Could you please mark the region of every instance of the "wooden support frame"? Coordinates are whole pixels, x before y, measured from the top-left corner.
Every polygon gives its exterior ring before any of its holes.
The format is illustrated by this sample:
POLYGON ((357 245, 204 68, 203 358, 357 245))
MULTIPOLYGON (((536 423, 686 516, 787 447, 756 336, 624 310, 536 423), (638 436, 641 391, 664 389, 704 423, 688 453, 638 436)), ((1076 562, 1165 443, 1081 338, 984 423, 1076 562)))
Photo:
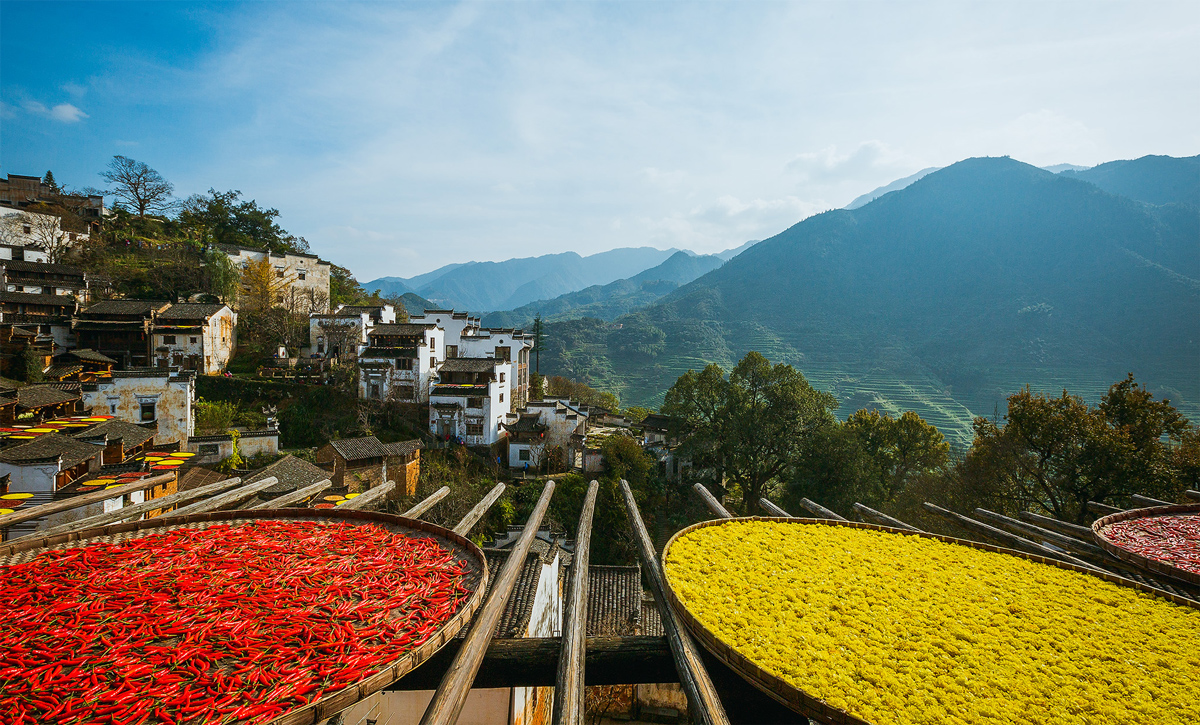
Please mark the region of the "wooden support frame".
POLYGON ((1008 529, 1019 535, 1034 536, 1065 550, 1080 555, 1099 558, 1106 561, 1111 558, 1102 549, 1094 544, 1029 523, 1022 521, 982 508, 975 508, 973 512, 976 516, 1008 529))
POLYGON ((1019 512, 1019 518, 1023 521, 1037 525, 1043 528, 1052 530, 1073 538, 1091 543, 1095 540, 1090 528, 1081 526, 1031 512, 1019 512))
POLYGON ((1089 569, 1108 573, 1096 566, 1063 552, 1010 533, 925 501, 923 506, 926 510, 948 519, 971 531, 1015 549, 1065 562, 1089 569))
POLYGON ((218 510, 234 505, 267 488, 279 482, 274 475, 253 483, 244 485, 232 490, 189 505, 176 510, 165 515, 171 517, 184 516, 218 510))
POLYGON ((552 709, 552 724, 557 725, 583 725, 585 710, 585 686, 587 605, 588 601, 590 541, 595 504, 599 486, 598 481, 592 480, 588 486, 577 527, 570 585, 564 613, 562 644, 558 665, 552 709))
POLYGON ((0 516, 0 529, 5 529, 17 524, 114 498, 168 483, 176 478, 176 473, 172 472, 139 480, 116 488, 92 492, 28 508, 22 508, 10 514, 0 516))
POLYGON ((1093 501, 1088 501, 1086 505, 1088 511, 1098 515, 1103 516, 1121 512, 1127 509, 1115 507, 1093 501))
POLYGON ((440 683, 421 720, 421 725, 454 725, 464 705, 482 661, 520 572, 525 564, 525 559, 555 490, 555 482, 551 480, 546 483, 542 494, 526 523, 521 535, 505 561, 488 596, 472 622, 462 646, 440 683))
POLYGON ((856 502, 852 506, 861 516, 874 522, 880 525, 906 530, 919 533, 925 533, 920 529, 888 515, 860 503, 856 502))
POLYGON ((1152 507, 1170 505, 1174 505, 1173 503, 1137 494, 1135 494, 1130 497, 1132 502, 1139 505, 1141 507, 1152 507))
POLYGON ((469 533, 505 490, 505 484, 497 483, 482 500, 477 503, 463 518, 453 530, 457 534, 466 537, 469 533))
POLYGON ((449 486, 443 486, 429 496, 406 511, 401 515, 408 518, 419 518, 430 509, 450 492, 449 486))
POLYGON ((37 531, 17 540, 42 536, 47 536, 123 522, 149 511, 166 508, 218 493, 241 483, 241 478, 234 477, 186 491, 179 492, 138 504, 124 507, 115 511, 105 513, 53 527, 42 531, 37 531))
POLYGON ((820 518, 842 521, 847 521, 847 519, 834 512, 807 498, 802 498, 799 503, 806 509, 820 518))
POLYGON ((695 722, 701 725, 726 725, 729 720, 703 662, 699 649, 668 602, 666 596, 665 581, 653 546, 628 483, 622 479, 620 483, 624 501, 646 576, 649 582, 661 615, 662 623, 675 660, 679 678, 687 697, 690 711, 695 722))
POLYGON ((362 494, 339 505, 338 508, 353 510, 361 510, 369 507, 373 507, 386 500, 386 497, 396 489, 396 482, 391 480, 373 488, 362 494))
POLYGON ((281 508, 305 501, 331 487, 332 483, 331 479, 325 479, 270 500, 247 506, 245 510, 252 510, 281 508))
POLYGON ((759 506, 770 515, 778 517, 795 518, 786 511, 765 497, 759 498, 759 506))
POLYGON ((1200 501, 1200 491, 1194 490, 1189 489, 1184 492, 1184 496, 1189 499, 1197 501, 1200 501))
POLYGON ((699 495, 710 511, 715 515, 721 518, 732 518, 733 516, 713 494, 701 483, 695 483, 693 488, 699 495))

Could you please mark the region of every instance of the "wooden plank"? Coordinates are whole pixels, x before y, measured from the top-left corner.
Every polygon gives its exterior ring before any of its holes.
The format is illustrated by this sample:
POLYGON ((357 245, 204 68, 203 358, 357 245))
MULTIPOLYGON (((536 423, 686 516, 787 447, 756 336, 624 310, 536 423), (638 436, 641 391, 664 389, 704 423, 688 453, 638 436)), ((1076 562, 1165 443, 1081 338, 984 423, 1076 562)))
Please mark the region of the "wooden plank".
POLYGON ((706 669, 697 646, 666 599, 665 582, 656 553, 628 483, 622 479, 621 487, 625 505, 643 566, 643 573, 649 582, 660 613, 663 626, 675 660, 680 681, 687 697, 690 713, 694 721, 702 725, 723 725, 730 722, 706 669))
POLYGON ((880 525, 916 532, 923 533, 921 529, 912 526, 900 520, 885 514, 860 503, 856 502, 852 506, 859 514, 866 518, 871 520, 880 525))
POLYGON ((698 494, 712 513, 721 518, 733 518, 732 514, 722 505, 720 501, 701 483, 696 483, 693 487, 698 494))
POLYGON ((1089 543, 1095 540, 1090 528, 1081 526, 1031 512, 1020 512, 1019 516, 1022 520, 1089 543))
POLYGON ((759 499, 759 504, 762 509, 772 516, 777 517, 795 518, 790 514, 780 507, 764 497, 759 499))
POLYGON ((593 479, 588 487, 577 527, 570 585, 564 614, 562 644, 555 685, 552 709, 552 722, 556 725, 583 725, 585 710, 585 679, 586 631, 590 543, 593 515, 599 484, 593 479))
POLYGON ((338 509, 355 510, 361 510, 372 507, 384 502, 386 498, 396 487, 396 482, 392 480, 370 489, 366 492, 337 506, 338 509))
POLYGON ((454 725, 460 714, 518 577, 525 564, 525 560, 554 492, 555 482, 551 480, 546 482, 544 489, 518 540, 510 552, 482 606, 473 620, 461 648, 450 665, 420 721, 422 725, 454 725))
POLYGON ((81 507, 161 485, 173 480, 177 474, 173 472, 143 479, 115 488, 92 492, 32 507, 19 509, 10 514, 0 516, 0 529, 4 529, 23 522, 81 507))
POLYGON ((331 479, 325 479, 281 496, 246 507, 246 510, 272 509, 283 508, 307 500, 332 486, 331 479))
POLYGON ((443 486, 426 498, 403 513, 402 516, 409 518, 418 518, 429 510, 444 497, 449 494, 450 490, 449 486, 443 486))
POLYGON ((848 521, 844 517, 806 498, 802 498, 799 503, 806 509, 820 518, 843 521, 848 521))
POLYGON ((1196 501, 1200 501, 1200 491, 1194 490, 1189 489, 1184 492, 1185 497, 1196 501))
POLYGON ((1173 505, 1171 502, 1161 500, 1137 494, 1131 495, 1131 501, 1141 507, 1151 507, 1173 505))
POLYGON ((1066 553, 1032 541, 930 503, 926 501, 922 506, 927 510, 957 523, 964 528, 999 542, 1005 546, 1037 555, 1055 559, 1093 570, 1105 571, 1100 568, 1066 553))
POLYGON ((1087 506, 1087 510, 1099 516, 1104 516, 1115 513, 1119 513, 1125 510, 1120 508, 1114 507, 1093 501, 1088 501, 1086 505, 1087 506))
POLYGON ((234 477, 202 486, 188 491, 179 492, 138 504, 121 508, 115 511, 101 514, 32 533, 18 540, 34 537, 47 536, 117 523, 131 519, 148 511, 178 505, 192 500, 206 497, 240 484, 241 478, 234 477))
POLYGON ((505 490, 505 484, 497 483, 481 501, 466 514, 453 531, 462 536, 467 537, 470 532, 505 490))
POLYGON ((241 486, 232 490, 170 512, 167 516, 174 517, 217 510, 232 506, 242 501, 260 491, 273 485, 278 482, 277 478, 272 476, 253 483, 241 486))

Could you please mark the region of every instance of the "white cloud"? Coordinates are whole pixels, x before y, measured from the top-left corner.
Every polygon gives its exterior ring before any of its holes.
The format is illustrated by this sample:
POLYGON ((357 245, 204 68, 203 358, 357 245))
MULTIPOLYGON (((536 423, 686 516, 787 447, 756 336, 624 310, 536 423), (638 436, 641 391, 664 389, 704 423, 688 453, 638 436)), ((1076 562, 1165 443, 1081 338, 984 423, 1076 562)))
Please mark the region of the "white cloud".
POLYGON ((656 246, 671 246, 688 248, 701 253, 713 253, 737 246, 751 239, 763 239, 774 235, 812 215, 827 208, 823 203, 806 201, 794 196, 771 199, 758 198, 744 201, 734 196, 726 195, 694 207, 687 212, 643 222, 656 246))
POLYGON ((1036 111, 1024 113, 999 127, 985 130, 980 134, 979 145, 993 155, 1009 155, 1020 160, 1037 165, 1046 165, 1078 159, 1075 163, 1095 163, 1106 159, 1098 158, 1103 141, 1103 134, 1080 121, 1048 108, 1036 111))
POLYGON ((76 123, 89 116, 73 104, 64 103, 49 107, 42 103, 34 100, 27 100, 22 103, 22 107, 28 112, 37 115, 48 117, 64 123, 76 123))
POLYGON ((852 151, 840 153, 836 144, 817 151, 798 154, 786 164, 786 170, 799 176, 804 181, 818 182, 860 177, 863 173, 881 169, 897 169, 913 163, 907 155, 892 149, 886 144, 878 140, 870 140, 859 143, 852 151))

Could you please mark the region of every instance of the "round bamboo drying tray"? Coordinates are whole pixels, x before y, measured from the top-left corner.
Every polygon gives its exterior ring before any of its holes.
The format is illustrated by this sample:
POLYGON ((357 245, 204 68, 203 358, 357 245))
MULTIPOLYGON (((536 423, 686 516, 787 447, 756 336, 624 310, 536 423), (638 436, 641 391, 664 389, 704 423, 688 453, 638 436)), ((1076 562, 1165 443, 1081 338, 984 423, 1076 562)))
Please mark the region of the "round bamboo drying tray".
POLYGON ((311 725, 327 719, 394 682, 427 660, 469 623, 481 604, 487 588, 488 572, 483 552, 470 540, 442 527, 419 520, 368 511, 297 509, 278 509, 218 511, 177 517, 163 516, 147 520, 113 525, 0 545, 0 566, 25 563, 48 550, 78 548, 97 543, 119 543, 149 535, 187 528, 206 528, 215 524, 234 524, 262 520, 314 520, 343 522, 351 524, 378 524, 391 531, 408 534, 416 538, 433 538, 452 551, 469 572, 465 585, 473 591, 466 602, 452 618, 421 645, 356 683, 287 712, 271 721, 269 725, 311 725))
POLYGON ((1193 514, 1200 515, 1200 504, 1180 504, 1128 510, 1112 514, 1096 520, 1091 526, 1096 543, 1109 553, 1142 569, 1149 573, 1166 576, 1195 585, 1200 586, 1200 574, 1179 568, 1165 562, 1141 555, 1125 548, 1108 538, 1103 531, 1105 527, 1118 522, 1141 518, 1150 518, 1168 515, 1193 514))
POLYGON ((874 530, 908 536, 921 536, 987 551, 1011 555, 1068 570, 1088 574, 1119 585, 1137 589, 1200 611, 1200 602, 1171 594, 1113 575, 1051 559, 973 541, 864 523, 823 519, 769 517, 748 517, 711 520, 695 524, 675 533, 663 549, 660 559, 666 580, 666 592, 670 605, 690 632, 712 655, 764 693, 796 712, 816 721, 830 725, 872 725, 867 722, 827 703, 822 699, 809 694, 760 667, 719 638, 693 615, 680 601, 671 584, 665 564, 668 552, 677 539, 697 529, 742 521, 761 521, 849 527, 874 530))

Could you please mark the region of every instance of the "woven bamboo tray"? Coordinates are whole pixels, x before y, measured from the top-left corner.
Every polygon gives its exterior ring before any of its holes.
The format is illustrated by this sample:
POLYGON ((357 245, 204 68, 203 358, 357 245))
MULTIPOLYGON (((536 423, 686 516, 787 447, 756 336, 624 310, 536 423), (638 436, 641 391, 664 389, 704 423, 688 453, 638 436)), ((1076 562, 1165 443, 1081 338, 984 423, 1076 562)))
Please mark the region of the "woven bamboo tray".
POLYGON ((1167 563, 1130 551, 1108 538, 1103 532, 1104 528, 1117 522, 1140 518, 1149 518, 1167 515, 1192 514, 1200 515, 1200 504, 1180 504, 1136 509, 1115 513, 1096 520, 1092 525, 1093 535, 1098 545, 1113 555, 1153 574, 1166 576, 1195 585, 1200 586, 1200 574, 1179 568, 1167 563))
POLYGON ((392 531, 405 533, 418 538, 435 538, 442 545, 452 550, 469 572, 465 585, 473 591, 467 601, 452 618, 424 643, 360 681, 286 713, 271 721, 269 725, 311 725, 323 721, 391 684, 427 660, 468 624, 481 604, 487 588, 488 572, 483 552, 472 542, 448 529, 419 520, 366 511, 327 509, 289 509, 237 510, 212 512, 176 517, 164 516, 138 522, 119 524, 17 542, 0 547, 0 565, 25 563, 48 550, 77 548, 97 543, 118 543, 154 534, 185 528, 206 528, 215 524, 233 524, 274 519, 338 521, 354 524, 378 524, 392 531))
POLYGON ((1088 574, 1119 585, 1137 589, 1200 611, 1200 602, 1171 594, 1120 577, 1047 558, 967 540, 864 523, 823 519, 764 517, 719 519, 697 523, 676 533, 663 549, 661 556, 669 603, 693 636, 715 657, 758 689, 795 712, 827 725, 872 725, 793 686, 774 674, 763 669, 720 639, 691 613, 678 598, 671 583, 665 564, 668 553, 676 540, 696 529, 743 521, 761 521, 846 527, 872 530, 908 536, 922 536, 945 542, 1018 557, 1072 571, 1088 574))

